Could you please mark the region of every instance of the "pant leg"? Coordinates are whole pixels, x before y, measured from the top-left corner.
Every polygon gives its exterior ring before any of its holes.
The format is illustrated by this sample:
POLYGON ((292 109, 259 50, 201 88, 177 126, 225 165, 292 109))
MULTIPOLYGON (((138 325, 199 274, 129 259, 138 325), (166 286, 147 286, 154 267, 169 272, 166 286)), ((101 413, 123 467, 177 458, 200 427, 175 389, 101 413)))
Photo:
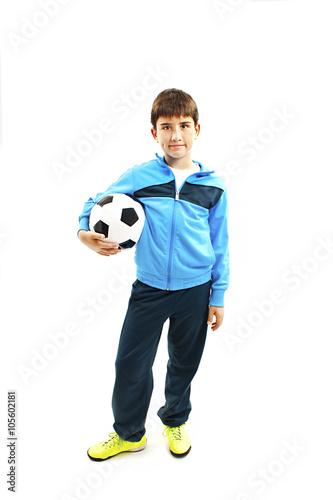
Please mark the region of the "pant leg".
POLYGON ((153 378, 152 369, 164 322, 169 318, 171 311, 171 305, 170 296, 167 291, 153 288, 137 281, 133 284, 132 291, 119 342, 116 364, 116 376, 112 399, 112 406, 114 418, 114 429, 122 438, 128 441, 139 441, 145 433, 145 423, 153 388, 153 378))
POLYGON ((158 414, 164 424, 170 426, 178 426, 187 421, 191 410, 190 393, 192 379, 195 375, 199 366, 205 344, 207 332, 207 322, 211 281, 202 285, 185 290, 179 291, 174 310, 170 318, 170 324, 168 338, 169 359, 167 369, 165 392, 166 404, 158 410, 158 414))

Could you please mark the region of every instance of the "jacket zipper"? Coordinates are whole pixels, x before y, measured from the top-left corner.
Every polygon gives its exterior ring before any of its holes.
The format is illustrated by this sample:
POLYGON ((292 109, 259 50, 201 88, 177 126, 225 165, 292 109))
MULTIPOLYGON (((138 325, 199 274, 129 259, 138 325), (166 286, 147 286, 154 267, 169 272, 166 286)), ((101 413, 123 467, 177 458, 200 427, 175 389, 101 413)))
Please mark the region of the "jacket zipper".
MULTIPOLYGON (((174 203, 173 213, 172 217, 171 236, 170 241, 169 252, 168 267, 167 282, 167 286, 166 290, 169 291, 170 289, 170 280, 171 268, 173 251, 174 233, 174 225, 175 221, 176 203, 174 203)), ((175 191, 175 193, 174 202, 179 201, 179 191, 180 191, 187 180, 189 178, 197 174, 195 173, 196 174, 191 174, 187 179, 186 178, 180 187, 180 188, 175 191)))
MULTIPOLYGON (((170 291, 170 277, 171 271, 172 255, 174 239, 174 227, 175 219, 176 207, 176 203, 174 203, 173 213, 172 217, 171 234, 169 250, 168 268, 167 281, 167 286, 166 290, 170 291)), ((176 190, 174 200, 175 202, 179 200, 179 190, 176 190)))

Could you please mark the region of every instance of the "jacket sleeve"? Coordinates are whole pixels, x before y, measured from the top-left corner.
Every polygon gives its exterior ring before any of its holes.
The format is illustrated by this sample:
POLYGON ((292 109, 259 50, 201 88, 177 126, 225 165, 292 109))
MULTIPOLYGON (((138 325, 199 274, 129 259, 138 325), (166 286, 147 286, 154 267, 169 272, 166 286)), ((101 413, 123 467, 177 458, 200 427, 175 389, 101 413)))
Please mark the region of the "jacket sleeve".
POLYGON ((211 240, 214 251, 215 252, 216 260, 212 270, 212 291, 210 299, 210 306, 224 307, 224 294, 229 285, 230 275, 229 250, 228 221, 229 208, 227 191, 224 189, 221 197, 216 205, 210 209, 210 213, 209 217, 211 240))
POLYGON ((109 194, 116 193, 120 193, 127 194, 133 197, 133 173, 132 168, 130 168, 120 176, 118 180, 109 186, 109 187, 105 192, 97 193, 95 197, 90 197, 84 205, 83 210, 79 217, 79 227, 78 232, 83 229, 84 230, 89 231, 89 219, 90 213, 94 205, 101 199, 105 196, 109 194))

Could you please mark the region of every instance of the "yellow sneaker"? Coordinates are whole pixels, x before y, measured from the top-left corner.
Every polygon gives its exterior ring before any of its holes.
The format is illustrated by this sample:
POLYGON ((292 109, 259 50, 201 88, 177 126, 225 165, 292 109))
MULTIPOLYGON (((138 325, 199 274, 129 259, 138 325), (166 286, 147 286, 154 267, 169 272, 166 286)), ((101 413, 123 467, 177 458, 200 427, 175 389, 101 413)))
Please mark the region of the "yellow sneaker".
POLYGON ((191 448, 191 445, 189 437, 185 429, 184 428, 185 424, 181 424, 183 425, 177 427, 173 427, 165 426, 165 431, 164 429, 163 435, 168 437, 169 443, 170 451, 172 455, 178 458, 186 456, 189 452, 191 448))
POLYGON ((146 446, 147 441, 145 434, 139 442, 133 442, 125 441, 115 432, 109 434, 110 439, 106 441, 97 444, 89 448, 87 452, 90 459, 96 461, 100 461, 105 460, 123 452, 135 452, 143 450, 146 446))

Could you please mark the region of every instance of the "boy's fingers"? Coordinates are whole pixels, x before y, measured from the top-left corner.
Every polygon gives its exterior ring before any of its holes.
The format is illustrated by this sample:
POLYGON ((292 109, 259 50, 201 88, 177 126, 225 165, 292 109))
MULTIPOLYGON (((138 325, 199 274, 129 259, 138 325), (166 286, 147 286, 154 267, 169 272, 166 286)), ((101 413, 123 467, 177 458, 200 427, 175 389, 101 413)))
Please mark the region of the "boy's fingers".
POLYGON ((99 243, 101 244, 103 248, 110 249, 118 249, 119 245, 118 243, 110 242, 103 242, 99 243))
POLYGON ((119 243, 107 241, 104 241, 104 238, 98 238, 99 242, 100 245, 105 248, 109 249, 113 248, 117 249, 119 247, 119 243))
POLYGON ((106 249, 101 248, 97 253, 101 254, 99 255, 104 255, 108 256, 117 254, 121 252, 121 249, 111 249, 113 250, 106 249))
MULTIPOLYGON (((93 233, 94 235, 94 239, 103 240, 105 240, 106 237, 105 236, 103 233, 93 233)), ((107 241, 104 242, 107 244, 111 243, 113 242, 107 241)))
POLYGON ((212 309, 209 309, 209 312, 207 320, 207 324, 210 325, 212 322, 214 314, 212 309))
POLYGON ((121 249, 117 247, 111 247, 113 248, 106 247, 102 247, 101 246, 100 251, 106 254, 116 254, 122 251, 121 250, 121 249))
POLYGON ((119 245, 119 243, 107 241, 103 241, 105 240, 105 235, 101 233, 95 233, 94 231, 93 236, 93 237, 96 241, 97 239, 103 247, 100 248, 103 248, 108 249, 113 248, 118 249, 119 245))
POLYGON ((217 318, 214 324, 215 329, 219 328, 220 327, 222 322, 221 318, 217 318))
POLYGON ((93 238, 99 240, 105 239, 105 235, 101 233, 99 233, 92 231, 93 238))

